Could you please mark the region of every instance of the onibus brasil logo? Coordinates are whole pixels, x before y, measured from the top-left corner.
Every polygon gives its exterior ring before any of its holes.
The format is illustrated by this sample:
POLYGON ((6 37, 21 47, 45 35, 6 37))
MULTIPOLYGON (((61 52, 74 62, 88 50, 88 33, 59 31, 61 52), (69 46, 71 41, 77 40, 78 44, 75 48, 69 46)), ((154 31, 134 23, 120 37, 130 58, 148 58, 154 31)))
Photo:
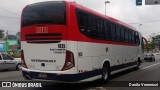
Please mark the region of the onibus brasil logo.
POLYGON ((37 83, 33 82, 2 82, 1 87, 42 87, 42 83, 39 83, 35 82, 37 83))

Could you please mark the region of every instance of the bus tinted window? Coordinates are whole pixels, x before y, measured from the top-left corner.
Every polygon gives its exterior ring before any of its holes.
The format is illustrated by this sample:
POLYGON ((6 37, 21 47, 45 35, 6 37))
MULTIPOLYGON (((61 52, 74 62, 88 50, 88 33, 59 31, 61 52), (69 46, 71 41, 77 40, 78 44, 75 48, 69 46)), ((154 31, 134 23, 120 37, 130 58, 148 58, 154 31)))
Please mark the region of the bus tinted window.
POLYGON ((137 31, 135 34, 136 42, 136 44, 139 45, 140 43, 139 35, 137 31))
POLYGON ((128 38, 129 34, 128 33, 128 29, 125 29, 125 42, 127 42, 128 44, 129 39, 128 38))
MULTIPOLYGON (((113 23, 110 21, 108 21, 102 18, 87 12, 79 9, 76 9, 76 12, 78 24, 79 28, 82 33, 90 38, 99 39, 104 40, 104 39, 113 41, 122 42, 133 44, 136 43, 135 39, 135 35, 133 30, 131 29, 126 28, 121 26, 121 25, 113 23)), ((137 42, 138 44, 138 41, 137 42)))
POLYGON ((76 13, 78 13, 78 18, 79 26, 82 28, 87 28, 87 14, 84 13, 80 11, 76 13))
POLYGON ((29 26, 29 25, 42 24, 54 24, 65 25, 66 23, 66 5, 62 2, 45 2, 47 3, 42 3, 34 4, 27 6, 24 10, 22 14, 22 27, 29 26))
POLYGON ((80 10, 77 10, 77 16, 79 28, 82 33, 87 36, 92 38, 96 38, 97 34, 97 29, 93 27, 96 27, 96 19, 94 23, 90 22, 93 21, 94 19, 94 17, 89 16, 89 14, 80 10), (92 25, 95 23, 95 26, 92 25), (89 21, 90 19, 91 21, 89 21))
POLYGON ((121 28, 121 40, 123 43, 125 39, 124 28, 121 28))
POLYGON ((105 34, 104 25, 104 21, 100 19, 97 19, 97 26, 98 32, 97 30, 98 34, 97 32, 97 38, 102 39, 104 39, 105 34))
POLYGON ((116 32, 115 34, 116 30, 115 25, 113 24, 111 24, 111 32, 112 40, 115 41, 116 39, 116 32))
MULTIPOLYGON (((90 15, 88 15, 88 28, 91 29, 96 30, 96 18, 94 16, 90 15)), ((86 20, 86 22, 87 22, 87 21, 86 20)))
POLYGON ((120 28, 118 25, 116 28, 116 35, 117 41, 121 41, 121 37, 120 28))
POLYGON ((129 43, 132 43, 132 31, 131 30, 127 30, 130 32, 128 32, 129 36, 129 43))
POLYGON ((134 36, 134 31, 132 31, 132 43, 134 44, 135 39, 134 36))
POLYGON ((105 34, 106 32, 105 37, 108 41, 109 40, 111 39, 111 35, 110 32, 111 34, 110 23, 106 21, 104 24, 105 30, 105 34))

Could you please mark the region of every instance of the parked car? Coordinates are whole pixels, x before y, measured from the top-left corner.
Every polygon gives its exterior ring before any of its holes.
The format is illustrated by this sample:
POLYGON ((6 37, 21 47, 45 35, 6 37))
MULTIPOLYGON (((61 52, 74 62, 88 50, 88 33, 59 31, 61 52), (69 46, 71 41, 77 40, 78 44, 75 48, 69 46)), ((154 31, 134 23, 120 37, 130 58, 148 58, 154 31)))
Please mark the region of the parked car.
POLYGON ((154 57, 153 53, 146 53, 144 56, 144 60, 147 61, 155 61, 155 55, 154 57))
POLYGON ((21 59, 15 59, 7 54, 1 54, 0 52, 0 70, 5 70, 12 69, 21 70, 21 59))

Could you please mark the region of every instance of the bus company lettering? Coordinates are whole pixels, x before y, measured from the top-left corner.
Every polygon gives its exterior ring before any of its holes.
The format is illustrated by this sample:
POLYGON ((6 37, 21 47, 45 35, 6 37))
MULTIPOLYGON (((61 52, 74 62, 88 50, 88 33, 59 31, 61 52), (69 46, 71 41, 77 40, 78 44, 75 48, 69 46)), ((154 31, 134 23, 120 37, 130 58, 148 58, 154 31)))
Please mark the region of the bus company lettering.
POLYGON ((48 27, 36 27, 36 33, 48 33, 48 27))
POLYGON ((64 49, 54 49, 50 48, 50 51, 53 51, 54 54, 65 54, 66 52, 66 50, 64 49))
POLYGON ((48 60, 36 59, 31 59, 32 62, 45 62, 52 63, 56 63, 56 60, 48 60))

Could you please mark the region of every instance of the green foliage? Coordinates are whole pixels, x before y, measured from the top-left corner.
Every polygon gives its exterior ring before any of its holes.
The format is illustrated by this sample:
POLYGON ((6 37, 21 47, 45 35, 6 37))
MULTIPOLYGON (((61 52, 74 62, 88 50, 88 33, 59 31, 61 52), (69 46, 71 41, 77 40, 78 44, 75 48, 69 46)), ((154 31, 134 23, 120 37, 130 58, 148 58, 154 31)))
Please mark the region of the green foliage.
POLYGON ((20 40, 18 38, 17 43, 19 45, 21 45, 20 40))
POLYGON ((151 42, 149 43, 144 45, 144 49, 148 52, 148 51, 152 51, 155 47, 155 44, 151 42))
POLYGON ((0 38, 3 38, 4 36, 4 30, 2 29, 0 29, 0 38))
POLYGON ((152 42, 155 46, 159 47, 160 41, 160 35, 156 35, 158 36, 152 37, 152 41, 151 44, 152 42))
POLYGON ((160 47, 160 35, 159 35, 152 37, 152 41, 151 42, 147 42, 149 43, 144 45, 144 49, 148 52, 149 51, 153 51, 153 49, 157 48, 155 47, 160 47))
POLYGON ((152 37, 152 42, 155 43, 159 41, 160 41, 160 35, 156 35, 158 36, 152 37))

